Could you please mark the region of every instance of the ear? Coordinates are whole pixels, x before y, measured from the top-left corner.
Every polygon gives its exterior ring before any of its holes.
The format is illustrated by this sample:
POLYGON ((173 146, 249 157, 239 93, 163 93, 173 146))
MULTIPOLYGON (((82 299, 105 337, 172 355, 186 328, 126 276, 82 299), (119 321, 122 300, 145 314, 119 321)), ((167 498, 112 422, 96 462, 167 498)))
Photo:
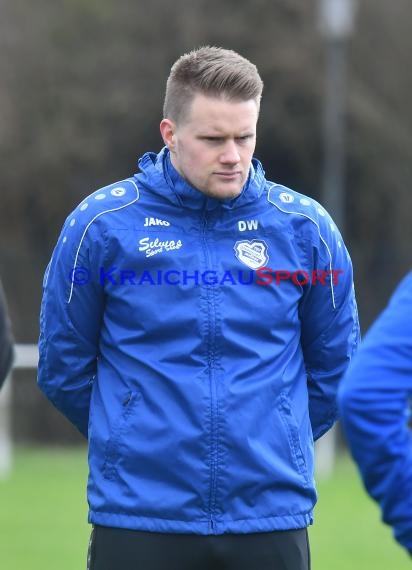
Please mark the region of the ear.
POLYGON ((174 150, 175 141, 176 125, 171 119, 163 118, 160 124, 160 132, 163 139, 164 143, 171 151, 174 150))

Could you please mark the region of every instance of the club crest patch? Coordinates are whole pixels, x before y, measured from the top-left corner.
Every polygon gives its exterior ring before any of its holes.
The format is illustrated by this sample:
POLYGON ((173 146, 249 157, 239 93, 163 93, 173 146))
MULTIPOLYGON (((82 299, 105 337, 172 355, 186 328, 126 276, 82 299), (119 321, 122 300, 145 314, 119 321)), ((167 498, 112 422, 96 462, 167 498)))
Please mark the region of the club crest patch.
POLYGON ((261 267, 266 266, 269 260, 267 244, 263 241, 257 240, 242 240, 236 242, 234 246, 235 254, 238 260, 253 270, 259 269, 261 267))

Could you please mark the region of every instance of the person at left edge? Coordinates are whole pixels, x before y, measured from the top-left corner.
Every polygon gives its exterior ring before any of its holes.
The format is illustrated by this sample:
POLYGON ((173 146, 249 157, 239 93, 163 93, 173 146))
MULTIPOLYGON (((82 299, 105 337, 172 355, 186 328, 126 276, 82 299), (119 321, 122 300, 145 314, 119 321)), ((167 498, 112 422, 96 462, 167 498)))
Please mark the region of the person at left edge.
POLYGON ((6 300, 2 286, 0 281, 0 389, 3 384, 12 365, 14 351, 13 348, 13 341, 10 322, 8 315, 6 300))

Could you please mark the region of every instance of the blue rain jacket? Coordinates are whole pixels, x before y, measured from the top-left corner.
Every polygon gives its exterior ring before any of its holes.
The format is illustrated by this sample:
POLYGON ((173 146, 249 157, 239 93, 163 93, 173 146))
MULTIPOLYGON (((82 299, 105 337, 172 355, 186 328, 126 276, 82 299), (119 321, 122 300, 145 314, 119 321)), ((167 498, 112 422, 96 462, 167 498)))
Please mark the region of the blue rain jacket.
POLYGON ((88 485, 89 521, 102 525, 148 531, 204 534, 245 533, 307 527, 311 522, 316 496, 313 473, 313 441, 327 431, 337 419, 336 389, 356 346, 359 332, 350 258, 337 228, 327 213, 314 200, 266 180, 260 163, 254 159, 247 183, 238 198, 221 201, 209 198, 187 184, 172 167, 166 149, 158 155, 148 153, 139 161, 140 173, 89 195, 67 219, 45 275, 41 317, 39 386, 49 399, 88 438, 90 475, 88 485))
POLYGON ((367 333, 358 353, 344 378, 339 393, 339 400, 345 432, 353 455, 359 467, 365 486, 369 493, 380 505, 384 521, 393 527, 396 539, 412 554, 412 448, 410 410, 412 399, 412 271, 401 282, 388 305, 367 333))

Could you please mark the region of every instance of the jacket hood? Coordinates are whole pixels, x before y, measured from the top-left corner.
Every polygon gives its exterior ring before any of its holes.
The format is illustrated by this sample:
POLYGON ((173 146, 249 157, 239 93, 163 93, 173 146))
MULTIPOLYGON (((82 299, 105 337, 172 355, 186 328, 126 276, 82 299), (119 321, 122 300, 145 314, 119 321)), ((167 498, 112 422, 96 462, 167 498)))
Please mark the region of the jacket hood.
POLYGON ((178 206, 194 209, 212 210, 219 207, 226 209, 231 209, 240 207, 259 198, 265 187, 265 175, 262 164, 253 157, 248 178, 240 194, 236 198, 220 200, 209 197, 188 183, 176 170, 171 163, 169 150, 165 146, 158 154, 151 152, 146 153, 137 161, 141 172, 135 175, 137 181, 148 187, 154 192, 161 195, 178 206))

